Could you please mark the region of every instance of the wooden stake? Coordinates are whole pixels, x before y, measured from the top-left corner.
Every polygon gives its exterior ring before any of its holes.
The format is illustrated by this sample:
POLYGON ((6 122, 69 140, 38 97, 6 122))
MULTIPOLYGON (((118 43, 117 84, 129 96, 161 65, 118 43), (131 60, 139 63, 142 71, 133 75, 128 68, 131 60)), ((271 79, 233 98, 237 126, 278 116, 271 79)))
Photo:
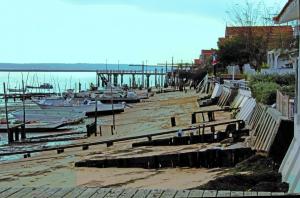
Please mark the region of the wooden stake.
POLYGON ((10 134, 9 122, 8 115, 7 102, 6 87, 5 83, 3 83, 4 94, 5 106, 6 123, 7 127, 8 141, 8 143, 11 143, 12 139, 11 141, 10 134))
POLYGON ((22 96, 23 102, 23 125, 21 133, 21 137, 22 141, 24 139, 26 139, 25 126, 26 122, 26 118, 25 113, 26 115, 25 104, 25 91, 24 82, 22 79, 22 86, 23 98, 22 96))

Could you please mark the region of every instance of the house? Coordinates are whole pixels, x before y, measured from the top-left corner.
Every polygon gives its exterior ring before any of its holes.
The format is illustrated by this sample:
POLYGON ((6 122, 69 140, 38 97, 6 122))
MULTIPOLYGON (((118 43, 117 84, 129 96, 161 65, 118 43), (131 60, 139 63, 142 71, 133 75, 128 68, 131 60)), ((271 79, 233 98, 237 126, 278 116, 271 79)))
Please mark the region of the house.
POLYGON ((223 38, 219 38, 219 42, 221 43, 228 39, 231 39, 240 36, 251 39, 255 36, 256 37, 260 37, 265 39, 268 44, 267 48, 269 49, 273 49, 286 47, 282 45, 289 45, 289 44, 293 39, 293 35, 294 31, 292 26, 239 26, 235 27, 226 27, 225 33, 225 37, 223 38))
MULTIPOLYGON (((296 110, 294 118, 294 137, 292 142, 289 148, 281 165, 279 170, 282 175, 282 180, 289 183, 289 192, 294 193, 300 193, 300 157, 299 153, 300 149, 300 95, 300 88, 299 84, 300 76, 300 48, 299 46, 298 55, 298 60, 297 62, 298 66, 295 71, 297 74, 296 85, 296 110)), ((274 21, 279 24, 285 23, 291 21, 300 20, 300 0, 289 0, 286 4, 279 14, 279 15, 274 18, 274 21)))

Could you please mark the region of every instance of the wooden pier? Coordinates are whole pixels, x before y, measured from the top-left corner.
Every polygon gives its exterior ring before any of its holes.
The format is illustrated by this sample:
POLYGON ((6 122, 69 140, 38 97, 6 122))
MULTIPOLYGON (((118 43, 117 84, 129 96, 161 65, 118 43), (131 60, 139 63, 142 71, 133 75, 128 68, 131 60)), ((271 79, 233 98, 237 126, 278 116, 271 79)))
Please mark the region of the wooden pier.
POLYGON ((161 87, 163 87, 163 77, 167 75, 167 72, 164 72, 164 70, 162 68, 159 72, 156 68, 155 71, 135 70, 98 70, 96 71, 97 75, 97 84, 98 88, 100 85, 100 81, 102 76, 106 75, 108 81, 114 83, 112 84, 117 85, 118 83, 118 78, 120 75, 121 79, 121 85, 123 85, 124 79, 124 75, 131 75, 132 77, 131 83, 130 86, 134 88, 137 87, 136 80, 136 76, 141 76, 142 78, 142 87, 144 84, 144 75, 146 78, 146 88, 149 88, 150 86, 150 76, 155 76, 155 85, 160 84, 161 87), (157 76, 160 76, 160 83, 158 80, 157 76))
POLYGON ((5 197, 9 198, 18 197, 38 197, 61 198, 71 198, 75 197, 94 198, 159 198, 191 198, 214 197, 267 197, 265 196, 272 197, 277 196, 281 197, 286 196, 290 196, 289 194, 282 192, 261 192, 243 191, 211 190, 176 190, 168 189, 164 190, 160 189, 136 189, 132 188, 128 189, 116 188, 84 187, 52 188, 46 187, 27 187, 23 188, 0 188, 0 197, 5 197))

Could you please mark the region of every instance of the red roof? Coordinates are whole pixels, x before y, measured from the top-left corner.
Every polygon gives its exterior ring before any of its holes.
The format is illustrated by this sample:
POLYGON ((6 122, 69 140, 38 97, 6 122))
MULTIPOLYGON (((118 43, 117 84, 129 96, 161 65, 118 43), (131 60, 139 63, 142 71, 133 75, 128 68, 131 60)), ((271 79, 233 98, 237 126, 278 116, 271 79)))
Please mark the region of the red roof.
POLYGON ((214 49, 210 49, 212 50, 203 50, 201 51, 201 55, 208 56, 209 56, 215 53, 217 51, 214 49))
POLYGON ((227 38, 230 37, 239 35, 244 33, 248 33, 250 31, 253 33, 260 35, 263 35, 270 32, 273 34, 282 33, 288 33, 292 35, 293 34, 293 30, 292 26, 242 26, 238 27, 226 27, 225 37, 227 38))
POLYGON ((256 37, 258 37, 267 38, 268 42, 268 49, 271 49, 278 48, 280 44, 279 43, 278 41, 283 40, 281 39, 285 40, 285 44, 291 41, 293 37, 293 30, 292 26, 242 26, 238 27, 226 27, 225 38, 226 39, 222 39, 218 40, 222 43, 227 39, 233 38, 239 36, 245 36, 252 35, 256 37))

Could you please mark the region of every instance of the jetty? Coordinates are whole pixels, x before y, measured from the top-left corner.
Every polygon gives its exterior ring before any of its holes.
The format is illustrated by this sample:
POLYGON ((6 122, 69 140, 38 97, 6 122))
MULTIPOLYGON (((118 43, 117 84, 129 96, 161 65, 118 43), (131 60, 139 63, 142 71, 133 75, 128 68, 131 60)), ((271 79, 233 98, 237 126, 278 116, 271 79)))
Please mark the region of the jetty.
POLYGON ((125 75, 129 75, 132 76, 131 86, 134 87, 136 87, 136 77, 139 76, 142 78, 143 85, 144 81, 144 75, 146 78, 146 88, 150 88, 150 76, 155 76, 155 85, 157 85, 159 83, 162 88, 164 82, 162 77, 166 76, 168 74, 162 67, 161 71, 158 71, 156 68, 155 71, 135 70, 98 70, 96 71, 97 75, 97 84, 98 88, 100 85, 100 81, 102 76, 105 75, 107 76, 108 81, 113 83, 114 84, 118 84, 118 79, 120 75, 121 85, 123 85, 125 75), (161 82, 158 82, 158 76, 161 76, 161 82))

